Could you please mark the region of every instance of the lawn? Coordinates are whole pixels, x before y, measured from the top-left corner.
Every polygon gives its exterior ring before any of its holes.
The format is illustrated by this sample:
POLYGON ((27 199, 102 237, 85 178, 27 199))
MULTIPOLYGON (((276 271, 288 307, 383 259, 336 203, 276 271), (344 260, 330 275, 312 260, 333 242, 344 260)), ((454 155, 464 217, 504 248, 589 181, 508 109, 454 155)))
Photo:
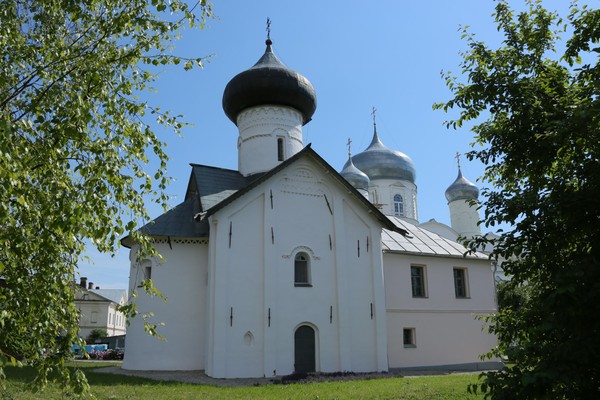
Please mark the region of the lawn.
MULTIPOLYGON (((161 382, 140 378, 117 375, 94 373, 99 364, 86 364, 82 366, 85 370, 94 395, 100 400, 117 399, 265 399, 317 399, 321 400, 330 399, 433 399, 440 400, 463 399, 480 399, 484 396, 469 395, 466 391, 467 384, 477 382, 477 374, 400 378, 392 378, 279 385, 270 385, 247 387, 218 387, 169 382, 161 382)), ((26 390, 26 384, 33 378, 33 370, 11 367, 6 369, 7 382, 0 399, 66 399, 57 387, 52 386, 39 393, 32 393, 26 390)))

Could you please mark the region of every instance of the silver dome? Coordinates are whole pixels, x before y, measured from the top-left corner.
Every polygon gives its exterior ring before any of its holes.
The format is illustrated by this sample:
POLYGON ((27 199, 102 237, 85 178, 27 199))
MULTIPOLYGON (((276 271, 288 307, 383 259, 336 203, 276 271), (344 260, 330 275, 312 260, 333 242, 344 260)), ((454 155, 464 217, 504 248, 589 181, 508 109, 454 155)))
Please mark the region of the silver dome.
POLYGON ((351 157, 348 161, 340 173, 341 177, 342 176, 356 189, 368 190, 370 182, 370 180, 368 176, 353 165, 351 157))
MULTIPOLYGON (((416 180, 416 171, 414 163, 408 156, 401 152, 387 148, 380 140, 374 126, 374 135, 371 143, 364 151, 353 156, 352 159, 354 166, 367 175, 371 181, 379 179, 385 179, 404 180, 409 181, 414 184, 416 180)), ((350 160, 344 165, 344 169, 349 166, 350 160)))
POLYGON ((476 185, 471 182, 464 177, 459 167, 457 179, 449 186, 445 192, 445 196, 449 203, 456 200, 477 200, 479 194, 479 190, 476 185))

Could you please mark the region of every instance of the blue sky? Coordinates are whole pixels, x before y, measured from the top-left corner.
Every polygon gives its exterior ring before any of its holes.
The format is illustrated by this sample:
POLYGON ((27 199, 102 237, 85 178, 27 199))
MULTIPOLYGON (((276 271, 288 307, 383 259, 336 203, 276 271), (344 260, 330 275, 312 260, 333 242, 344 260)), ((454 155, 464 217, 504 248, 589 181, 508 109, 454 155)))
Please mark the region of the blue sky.
MULTIPOLYGON (((204 68, 185 72, 179 67, 165 68, 154 86, 158 91, 147 95, 150 101, 185 117, 193 126, 186 128, 181 137, 161 131, 170 159, 167 170, 174 179, 168 190, 172 207, 182 201, 190 174, 189 162, 237 169, 237 128, 223 113, 221 103, 224 88, 232 77, 255 64, 265 50, 265 18, 270 17, 274 51, 287 66, 303 74, 312 82, 317 94, 317 109, 312 121, 303 128, 304 143, 309 144, 336 169, 340 171, 347 158, 346 141, 351 137, 353 155, 364 150, 372 138, 371 107, 377 107, 377 125, 380 138, 385 145, 409 155, 416 165, 417 175, 419 218, 422 223, 432 218, 449 225, 449 214, 444 192, 457 176, 455 153, 468 151, 473 138, 468 129, 448 130, 442 123, 451 116, 432 109, 432 104, 449 99, 451 95, 439 73, 443 70, 459 74, 460 52, 467 50, 459 28, 465 26, 491 47, 500 44, 501 38, 491 15, 496 3, 490 0, 352 1, 227 1, 215 0, 214 5, 215 18, 202 30, 182 30, 175 53, 189 57, 209 56, 204 68)), ((128 249, 123 248, 113 257, 88 250, 89 261, 80 262, 80 274, 103 288, 127 288, 129 270, 128 249)), ((462 173, 473 182, 483 173, 484 165, 462 159, 462 173)), ((569 2, 545 1, 546 8, 560 7, 564 12, 569 2)), ((163 212, 158 207, 149 207, 153 219, 163 212)), ((515 7, 523 8, 523 1, 511 1, 515 7)))

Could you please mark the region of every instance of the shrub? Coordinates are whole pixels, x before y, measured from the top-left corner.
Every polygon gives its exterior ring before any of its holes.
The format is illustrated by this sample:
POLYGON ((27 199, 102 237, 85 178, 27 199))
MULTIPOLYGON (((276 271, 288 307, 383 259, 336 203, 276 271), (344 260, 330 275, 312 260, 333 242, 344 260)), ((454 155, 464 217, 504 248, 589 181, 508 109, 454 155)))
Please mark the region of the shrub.
POLYGON ((95 341, 97 339, 108 336, 108 333, 106 329, 102 328, 96 328, 91 331, 86 340, 87 344, 93 344, 95 341))
POLYGON ((90 359, 99 360, 123 360, 124 355, 124 351, 123 350, 107 349, 109 350, 101 351, 94 351, 88 354, 90 359))

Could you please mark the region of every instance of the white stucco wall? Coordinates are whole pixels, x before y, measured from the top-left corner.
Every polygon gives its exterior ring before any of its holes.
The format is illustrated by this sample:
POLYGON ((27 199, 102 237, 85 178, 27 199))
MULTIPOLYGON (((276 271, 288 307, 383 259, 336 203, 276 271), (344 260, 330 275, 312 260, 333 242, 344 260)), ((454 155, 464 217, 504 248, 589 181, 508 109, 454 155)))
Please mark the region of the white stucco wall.
POLYGON ((375 180, 371 180, 369 190, 369 198, 371 202, 380 206, 380 210, 384 215, 395 216, 394 207, 394 195, 399 194, 403 197, 404 205, 404 213, 403 217, 414 223, 418 223, 417 190, 416 185, 408 181, 403 181, 387 179, 379 179, 375 180))
POLYGON ((205 336, 208 247, 205 239, 178 239, 170 238, 172 249, 165 239, 159 240, 155 245, 156 249, 164 258, 164 264, 157 259, 146 260, 139 266, 135 261, 135 245, 131 252, 132 265, 130 272, 130 292, 137 290, 136 304, 139 315, 132 319, 128 328, 123 369, 142 370, 195 370, 204 369, 205 353, 205 336), (151 264, 152 269, 151 276, 155 286, 167 297, 167 301, 145 294, 143 288, 136 287, 144 275, 143 268, 151 264), (157 331, 165 337, 162 341, 144 332, 142 314, 151 312, 155 315, 147 320, 153 323, 164 323, 157 331))
POLYGON ((481 236, 481 229, 478 223, 480 219, 479 213, 476 205, 471 206, 468 200, 456 200, 448 204, 450 212, 451 224, 452 228, 460 235, 469 238, 476 236, 481 236))
POLYGON ((488 260, 477 260, 385 253, 383 257, 384 263, 388 342, 389 367, 393 368, 475 363, 481 362, 480 356, 488 351, 497 344, 496 337, 483 331, 483 321, 476 319, 476 315, 485 315, 495 311, 493 274, 488 260), (423 298, 412 298, 410 265, 424 266, 425 270, 427 296, 423 298), (468 298, 455 298, 453 270, 455 267, 467 269, 468 285, 468 298), (416 347, 405 347, 403 341, 403 328, 414 328, 416 347))
POLYGON ((108 336, 122 335, 126 333, 126 324, 124 315, 116 310, 118 304, 105 300, 101 300, 92 294, 87 295, 94 298, 90 300, 85 300, 81 299, 75 301, 77 307, 80 313, 79 324, 79 336, 83 338, 87 338, 93 329, 106 329, 108 336))
POLYGON ((294 372, 294 332, 300 325, 309 325, 316 330, 316 370, 321 371, 371 371, 387 369, 385 330, 385 312, 380 259, 380 226, 339 184, 323 174, 315 164, 306 160, 299 161, 235 201, 211 217, 209 320, 210 327, 206 373, 214 377, 237 377, 282 375, 294 372), (294 287, 294 259, 298 252, 305 252, 310 258, 311 287, 294 287), (371 320, 371 302, 374 316, 371 320), (367 237, 370 248, 366 249, 367 237))
POLYGON ((238 115, 237 123, 239 132, 238 141, 238 171, 245 176, 260 172, 265 172, 272 169, 282 162, 278 157, 277 138, 283 139, 283 160, 287 159, 298 152, 303 148, 302 135, 302 114, 293 108, 276 105, 265 105, 248 108, 238 115))
MULTIPOLYGON (((209 376, 224 378, 284 375, 294 372, 294 333, 299 326, 308 325, 316 331, 316 370, 325 372, 346 371, 381 371, 394 368, 474 363, 497 342, 494 336, 482 332, 482 323, 474 317, 495 311, 493 279, 489 261, 390 253, 382 254, 380 225, 358 200, 324 171, 322 166, 307 157, 300 159, 209 217, 211 239, 173 239, 159 238, 155 246, 165 259, 163 264, 154 259, 138 265, 132 261, 130 291, 136 288, 146 265, 152 265, 152 278, 169 302, 139 294, 137 302, 139 313, 154 312, 151 322, 166 323, 158 330, 167 340, 159 341, 145 334, 140 316, 133 320, 128 332, 124 369, 155 370, 205 370, 209 376), (307 254, 310 260, 310 287, 295 287, 294 282, 294 260, 299 251, 307 254), (428 295, 424 298, 412 298, 410 265, 425 266, 428 295), (455 298, 453 267, 467 268, 469 298, 455 298), (416 347, 404 347, 403 328, 415 328, 416 347)), ((135 247, 130 256, 135 262, 135 247)))
POLYGON ((443 237, 451 240, 456 242, 458 238, 458 234, 455 230, 448 226, 432 219, 428 221, 418 225, 419 227, 435 233, 443 237))

